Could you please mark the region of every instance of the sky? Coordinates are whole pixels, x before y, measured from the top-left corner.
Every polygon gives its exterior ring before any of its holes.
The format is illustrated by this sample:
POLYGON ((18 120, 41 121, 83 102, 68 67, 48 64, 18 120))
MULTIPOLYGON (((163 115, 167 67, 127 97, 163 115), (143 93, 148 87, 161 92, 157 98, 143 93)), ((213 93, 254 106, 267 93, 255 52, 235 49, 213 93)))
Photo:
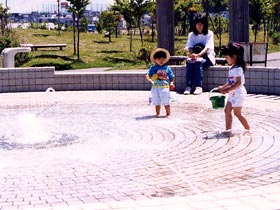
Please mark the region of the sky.
MULTIPOLYGON (((18 12, 23 13, 27 13, 33 11, 47 11, 54 10, 57 5, 57 0, 7 0, 8 6, 10 8, 9 13, 16 13, 18 12)), ((90 0, 91 2, 91 8, 95 9, 96 10, 104 9, 105 5, 111 4, 115 1, 113 0, 90 0)), ((1 2, 4 7, 6 6, 6 0, 0 0, 0 4, 1 2)), ((59 0, 62 1, 66 1, 64 0, 59 0)))

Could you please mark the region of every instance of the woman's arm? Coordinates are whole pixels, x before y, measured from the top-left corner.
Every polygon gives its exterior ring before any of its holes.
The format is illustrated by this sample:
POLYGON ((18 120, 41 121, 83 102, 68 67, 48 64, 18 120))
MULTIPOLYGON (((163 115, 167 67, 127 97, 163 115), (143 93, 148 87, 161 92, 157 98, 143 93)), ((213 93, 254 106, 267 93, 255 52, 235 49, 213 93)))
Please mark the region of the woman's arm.
POLYGON ((213 48, 214 50, 214 37, 213 32, 209 30, 207 35, 206 38, 206 44, 204 49, 198 54, 196 54, 200 57, 203 57, 209 50, 213 48))
POLYGON ((201 52, 196 55, 199 57, 203 57, 209 50, 210 49, 205 47, 201 52))

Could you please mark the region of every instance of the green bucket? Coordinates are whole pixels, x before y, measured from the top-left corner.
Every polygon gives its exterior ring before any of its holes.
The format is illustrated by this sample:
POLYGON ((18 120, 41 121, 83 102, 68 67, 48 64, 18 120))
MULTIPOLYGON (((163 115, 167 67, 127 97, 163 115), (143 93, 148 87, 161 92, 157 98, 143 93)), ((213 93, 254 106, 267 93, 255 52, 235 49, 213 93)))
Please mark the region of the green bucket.
POLYGON ((225 104, 225 97, 226 99, 225 95, 223 95, 218 92, 218 93, 216 92, 213 97, 212 95, 210 98, 210 95, 214 92, 212 91, 216 91, 219 89, 216 88, 212 89, 209 93, 209 98, 212 103, 213 110, 214 109, 224 108, 225 104))
POLYGON ((225 96, 221 96, 223 95, 219 96, 214 96, 210 97, 210 102, 211 100, 212 104, 213 109, 217 109, 222 108, 225 106, 225 96))

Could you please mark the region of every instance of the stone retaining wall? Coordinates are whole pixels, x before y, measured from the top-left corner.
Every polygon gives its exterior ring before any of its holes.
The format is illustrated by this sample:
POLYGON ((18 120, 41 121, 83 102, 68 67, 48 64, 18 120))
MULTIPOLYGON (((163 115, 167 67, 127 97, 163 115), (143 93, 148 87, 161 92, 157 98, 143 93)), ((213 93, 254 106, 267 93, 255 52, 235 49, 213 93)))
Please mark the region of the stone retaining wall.
MULTIPOLYGON (((52 87, 57 91, 86 90, 150 90, 150 84, 146 81, 145 76, 146 70, 132 71, 121 71, 99 72, 79 72, 74 70, 71 72, 55 71, 54 67, 32 67, 28 68, 4 68, 0 69, 0 93, 11 92, 27 92, 46 91, 47 88, 52 87)), ((246 86, 248 93, 257 94, 280 95, 280 68, 270 67, 255 67, 249 67, 245 73, 246 81, 246 86)), ((204 71, 204 91, 208 91, 217 86, 225 83, 228 71, 228 67, 224 66, 214 66, 204 71)), ((175 85, 176 83, 176 91, 182 92, 185 87, 185 66, 171 66, 176 76, 175 85)))

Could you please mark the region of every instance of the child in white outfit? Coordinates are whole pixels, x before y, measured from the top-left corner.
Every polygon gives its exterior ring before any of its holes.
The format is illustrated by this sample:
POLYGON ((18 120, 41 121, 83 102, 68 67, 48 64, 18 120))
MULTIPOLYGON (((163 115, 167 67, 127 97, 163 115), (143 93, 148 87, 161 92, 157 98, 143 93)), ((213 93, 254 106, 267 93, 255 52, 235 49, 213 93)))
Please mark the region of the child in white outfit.
POLYGON ((237 83, 237 78, 239 78, 241 79, 240 84, 237 88, 231 91, 227 90, 229 94, 228 95, 228 103, 229 101, 232 105, 232 107, 242 107, 243 105, 244 100, 247 93, 246 89, 244 85, 245 81, 243 70, 242 66, 236 65, 230 68, 228 75, 228 80, 227 84, 230 86, 232 86, 237 83))
POLYGON ((226 84, 217 88, 220 92, 224 94, 228 93, 228 98, 227 103, 225 107, 225 111, 226 131, 230 132, 232 128, 232 109, 234 114, 239 120, 247 132, 248 131, 250 134, 250 127, 246 119, 241 112, 244 100, 247 93, 244 85, 245 81, 244 72, 246 68, 246 64, 243 57, 244 55, 244 48, 238 43, 234 43, 230 42, 227 47, 222 49, 222 53, 224 54, 227 61, 231 66, 229 70, 228 79, 226 84))

